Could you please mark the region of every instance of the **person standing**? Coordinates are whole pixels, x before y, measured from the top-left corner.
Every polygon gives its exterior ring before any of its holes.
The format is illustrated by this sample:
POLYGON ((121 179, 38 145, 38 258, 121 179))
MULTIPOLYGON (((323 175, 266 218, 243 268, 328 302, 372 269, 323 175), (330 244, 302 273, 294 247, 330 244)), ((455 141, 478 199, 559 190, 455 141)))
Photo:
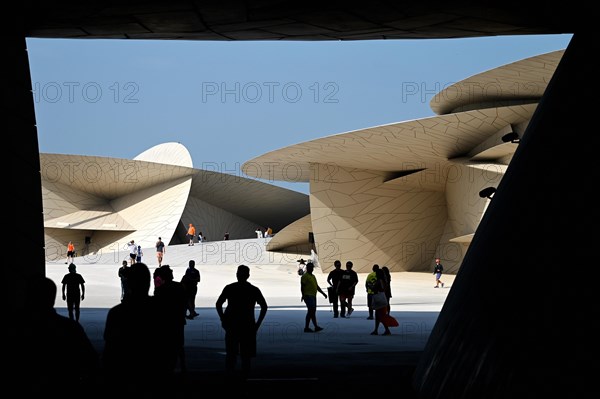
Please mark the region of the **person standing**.
POLYGON ((386 290, 385 292, 388 304, 387 309, 387 310, 388 315, 391 311, 391 300, 392 296, 391 289, 391 274, 388 267, 384 265, 381 269, 383 272, 386 279, 386 290))
POLYGON ((187 319, 192 319, 199 315, 195 310, 195 300, 197 293, 197 287, 201 279, 199 270, 195 268, 195 260, 189 260, 189 264, 184 275, 181 280, 186 293, 186 312, 188 313, 186 316, 187 319))
POLYGON ((128 247, 130 259, 130 265, 132 265, 136 263, 137 253, 137 247, 135 244, 134 240, 132 240, 128 243, 128 247))
POLYGON ((244 379, 248 377, 251 367, 251 358, 256 356, 256 334, 267 313, 268 305, 260 289, 247 281, 250 275, 250 269, 244 265, 239 265, 236 274, 237 282, 226 285, 217 300, 215 306, 225 333, 226 359, 226 371, 231 378, 234 372, 238 354, 241 358, 241 366, 244 379), (255 316, 255 307, 257 303, 260 307, 260 312, 256 320, 255 316), (223 308, 224 302, 228 302, 224 311, 223 308))
POLYGON ((120 279, 121 285, 121 300, 122 302, 125 298, 127 291, 127 275, 129 271, 129 268, 127 260, 123 260, 122 265, 119 269, 118 271, 118 275, 120 279))
POLYGON ((75 254, 75 248, 73 243, 71 242, 73 241, 69 241, 67 245, 67 260, 65 263, 65 264, 69 264, 73 263, 75 254))
MULTIPOLYGON (((371 305, 375 308, 375 322, 374 329, 371 333, 371 335, 378 335, 379 324, 383 324, 384 328, 384 332, 383 335, 390 335, 391 333, 389 327, 390 325, 388 321, 389 316, 388 311, 388 304, 387 300, 383 300, 383 303, 380 305, 375 304, 371 305)), ((383 270, 378 269, 376 272, 376 281, 373 287, 374 295, 377 294, 383 295, 384 298, 387 298, 386 291, 387 293, 387 279, 383 270)))
POLYGON ((443 266, 442 266, 440 258, 436 258, 435 260, 435 264, 433 273, 435 276, 436 282, 436 286, 435 284, 434 288, 438 288, 441 283, 441 285, 442 289, 444 287, 444 283, 441 281, 441 277, 443 273, 443 266))
POLYGON ((190 223, 188 227, 187 236, 189 240, 188 246, 193 246, 194 244, 194 239, 196 234, 196 230, 192 223, 190 223))
POLYGON ((158 263, 158 267, 161 267, 164 255, 166 251, 165 243, 161 240, 161 237, 158 237, 158 240, 155 245, 158 263))
POLYGON ((140 245, 138 245, 136 251, 136 263, 141 262, 142 262, 143 253, 142 249, 140 245))
POLYGON ((179 359, 180 369, 182 373, 186 371, 186 367, 184 345, 185 341, 184 330, 186 323, 186 295, 184 287, 180 282, 174 281, 172 270, 169 265, 164 265, 154 271, 162 281, 161 285, 155 286, 154 296, 161 311, 165 317, 164 334, 163 336, 164 340, 161 350, 165 351, 165 355, 167 359, 168 373, 172 374, 175 370, 179 359))
POLYGON ((306 271, 301 278, 301 295, 302 293, 301 301, 304 301, 307 311, 305 318, 305 325, 304 332, 307 333, 318 332, 324 329, 317 324, 316 314, 317 304, 316 294, 319 292, 326 298, 328 297, 319 286, 313 273, 314 265, 311 261, 306 264, 306 271), (311 320, 314 327, 314 330, 309 327, 311 320))
POLYGON ((25 307, 28 311, 16 320, 8 321, 8 335, 3 325, 4 342, 8 344, 8 350, 3 350, 3 363, 8 366, 3 369, 3 389, 10 389, 13 383, 20 397, 48 397, 53 391, 63 398, 80 398, 82 393, 94 387, 99 361, 99 356, 82 326, 73 320, 58 314, 54 308, 57 292, 57 285, 49 277, 35 276, 26 281, 25 307))
POLYGON ((344 273, 340 282, 339 289, 340 300, 341 304, 340 317, 345 318, 347 309, 347 315, 350 316, 354 310, 352 306, 353 298, 355 294, 355 288, 358 283, 358 276, 356 272, 352 269, 354 264, 350 261, 346 261, 346 269, 344 273))
POLYGON ((62 299, 67 302, 68 313, 70 319, 79 322, 80 316, 80 303, 85 297, 85 282, 82 276, 76 272, 76 265, 72 263, 68 267, 69 273, 65 274, 61 282, 62 284, 62 299))
POLYGON ((329 300, 333 307, 333 317, 338 319, 339 315, 339 293, 338 295, 339 284, 344 273, 344 272, 341 268, 341 260, 334 260, 334 269, 328 274, 327 278, 327 282, 330 286, 328 290, 329 300))
POLYGON ((375 285, 377 281, 377 275, 376 273, 379 269, 379 265, 374 264, 372 268, 372 272, 367 275, 365 282, 365 286, 367 294, 368 315, 367 319, 372 321, 373 317, 373 309, 372 304, 373 296, 375 293, 374 288, 375 290, 375 285))
POLYGON ((166 386, 164 376, 170 374, 171 360, 167 352, 160 346, 155 350, 158 338, 160 344, 167 338, 167 318, 162 307, 158 305, 158 299, 149 295, 149 291, 151 283, 151 274, 147 266, 143 263, 136 263, 130 267, 128 275, 128 293, 125 300, 111 308, 108 312, 104 329, 104 346, 102 356, 102 363, 104 375, 104 380, 110 390, 121 393, 134 394, 156 394, 157 389, 161 389, 166 386), (161 380, 159 384, 149 383, 148 376, 160 376, 161 380))

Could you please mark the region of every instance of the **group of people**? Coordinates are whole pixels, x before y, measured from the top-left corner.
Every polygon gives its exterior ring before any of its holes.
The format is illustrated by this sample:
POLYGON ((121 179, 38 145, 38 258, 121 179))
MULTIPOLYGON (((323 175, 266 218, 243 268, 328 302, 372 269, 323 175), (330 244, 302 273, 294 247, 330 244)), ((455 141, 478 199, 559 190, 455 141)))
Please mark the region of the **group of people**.
MULTIPOLYGON (((196 311, 195 303, 198 286, 201 280, 200 272, 195 266, 195 260, 189 260, 187 268, 180 282, 182 287, 185 298, 184 302, 186 311, 184 316, 189 319, 193 319, 199 315, 196 311)), ((161 265, 155 269, 153 276, 153 282, 155 291, 166 283, 173 281, 174 279, 172 270, 169 265, 161 265)), ((129 293, 129 274, 131 269, 125 259, 118 271, 118 276, 121 283, 121 301, 123 302, 129 293)))
MULTIPOLYGON (((119 385, 138 389, 145 380, 143 376, 152 371, 160 370, 171 376, 179 363, 181 371, 185 372, 184 339, 184 328, 187 319, 192 321, 198 314, 195 309, 195 300, 201 273, 196 269, 194 260, 190 260, 181 282, 174 281, 172 268, 168 265, 160 265, 151 276, 148 266, 141 261, 129 265, 125 259, 118 273, 121 280, 121 303, 110 309, 107 316, 104 334, 105 345, 101 359, 107 378, 119 385), (155 352, 147 349, 157 345, 154 336, 159 337, 160 350, 155 352), (153 281, 154 295, 148 294, 153 281)), ((267 313, 268 305, 260 289, 249 283, 250 269, 244 265, 239 265, 236 274, 237 282, 226 285, 215 303, 215 307, 225 333, 225 368, 229 376, 235 376, 237 358, 241 357, 241 374, 246 379, 251 369, 251 359, 256 356, 256 343, 257 333, 267 313), (257 304, 260 310, 257 318, 254 309, 257 304)), ((367 319, 374 320, 375 325, 371 335, 379 335, 380 324, 384 327, 383 335, 391 335, 390 327, 398 326, 397 320, 390 315, 391 275, 387 267, 374 264, 365 281, 369 314, 367 319)), ((329 298, 333 306, 333 318, 350 316, 354 310, 352 303, 359 280, 351 261, 347 261, 345 271, 340 260, 335 260, 333 269, 327 276, 329 298)), ((304 333, 314 333, 324 330, 317 322, 317 294, 328 296, 319 285, 313 272, 315 267, 312 262, 307 262, 300 280, 301 298, 307 309, 304 326, 304 333)), ((85 282, 74 264, 69 264, 69 273, 63 277, 62 298, 66 300, 70 319, 78 324, 80 314, 79 304, 85 297, 85 282)), ((442 265, 438 257, 434 271, 437 284, 441 284, 442 265)), ((80 339, 80 344, 85 346, 85 340, 80 339)))
POLYGON ((134 240, 132 240, 128 243, 129 257, 129 264, 132 265, 135 263, 139 263, 142 262, 143 253, 142 249, 140 245, 136 245, 134 240))
MULTIPOLYGON (((365 283, 369 312, 368 320, 375 319, 375 328, 371 335, 378 335, 379 324, 383 325, 385 329, 383 335, 391 335, 389 327, 398 326, 397 320, 390 315, 391 281, 391 275, 387 267, 379 268, 379 265, 373 265, 373 272, 368 275, 365 283), (382 297, 382 301, 377 303, 374 300, 379 292, 382 297)), ((353 269, 353 261, 347 261, 345 270, 341 269, 342 263, 337 259, 334 263, 334 269, 328 274, 327 279, 330 303, 332 303, 334 318, 345 318, 353 313, 354 309, 352 305, 357 285, 359 281, 358 275, 353 269)), ((304 264, 304 260, 300 259, 300 266, 302 271, 300 282, 302 295, 301 299, 305 304, 307 308, 304 331, 306 333, 318 332, 324 330, 317 322, 316 316, 317 302, 316 297, 319 292, 327 299, 328 295, 321 289, 313 273, 315 265, 311 262, 304 264), (312 321, 313 328, 309 328, 312 321)))
MULTIPOLYGON (((398 325, 396 320, 392 318, 390 314, 391 282, 391 275, 388 268, 384 266, 381 270, 379 265, 375 264, 365 281, 365 287, 367 294, 368 315, 367 320, 373 320, 375 312, 375 328, 371 335, 378 335, 379 324, 383 324, 385 329, 384 335, 392 334, 388 327, 398 325), (384 301, 376 305, 373 299, 378 293, 382 293, 384 301)), ((341 261, 337 260, 334 263, 334 269, 330 271, 327 277, 328 289, 333 309, 333 318, 344 318, 351 315, 353 311, 352 302, 355 295, 356 287, 359 281, 357 273, 353 270, 353 263, 347 260, 345 271, 341 267, 341 261)))
MULTIPOLYGON (((375 325, 371 335, 379 335, 379 328, 382 324, 384 328, 383 335, 391 335, 390 327, 395 327, 399 325, 398 321, 390 314, 391 309, 390 302, 392 297, 391 288, 391 274, 387 265, 380 268, 379 264, 374 264, 371 271, 365 279, 365 287, 367 295, 368 320, 374 320, 375 325)), ((357 273, 353 269, 353 263, 347 260, 345 270, 341 269, 342 264, 340 260, 334 260, 334 268, 327 276, 329 301, 332 305, 334 318, 350 316, 354 310, 352 304, 356 287, 359 281, 357 273)), ((313 295, 316 299, 316 291, 321 292, 327 299, 327 296, 318 285, 313 275, 314 267, 312 263, 304 264, 304 259, 299 259, 299 275, 301 275, 301 283, 304 302, 304 294, 305 290, 310 293, 309 300, 306 304, 308 311, 306 317, 305 332, 311 332, 323 330, 316 323, 316 300, 313 304, 313 295), (314 330, 309 328, 309 320, 313 320, 314 330)), ((441 277, 443 273, 443 268, 440 258, 436 258, 433 274, 435 275, 436 283, 435 288, 444 287, 441 277)))
POLYGON ((188 229, 186 235, 187 240, 188 238, 188 246, 193 246, 195 242, 194 240, 197 238, 197 242, 200 243, 206 241, 206 237, 203 233, 202 231, 198 231, 197 235, 195 226, 191 223, 188 224, 188 229))
POLYGON ((271 227, 268 227, 264 232, 262 227, 258 227, 255 231, 256 235, 257 233, 257 238, 268 238, 273 237, 273 231, 271 227))
POLYGON ((391 291, 391 275, 388 267, 384 266, 380 268, 378 264, 372 265, 372 272, 368 274, 365 283, 365 288, 367 292, 367 301, 369 313, 367 319, 375 319, 375 325, 374 330, 370 333, 377 336, 380 324, 384 326, 384 330, 383 335, 391 335, 390 327, 398 326, 397 320, 390 315, 391 306, 390 301, 392 296, 391 291))
MULTIPOLYGON (((188 229, 186 235, 187 240, 188 238, 188 246, 192 246, 195 244, 195 240, 197 237, 197 242, 201 243, 207 240, 205 235, 201 231, 196 234, 196 229, 192 222, 188 224, 188 229)), ((271 227, 268 227, 265 231, 259 226, 255 232, 258 238, 266 238, 273 237, 273 231, 271 227)), ((223 236, 223 240, 230 240, 230 232, 226 231, 223 236)))
MULTIPOLYGON (((324 329, 318 325, 316 318, 316 294, 320 292, 332 304, 334 318, 346 318, 354 312, 353 301, 356 291, 356 287, 359 282, 358 274, 353 270, 353 261, 347 261, 344 270, 340 260, 334 260, 334 269, 327 274, 328 295, 320 288, 314 275, 314 263, 299 259, 298 273, 301 277, 301 288, 302 296, 301 301, 305 302, 307 309, 304 332, 317 332, 324 329), (309 328, 312 321, 313 328, 309 328)), ((398 321, 390 314, 391 309, 390 302, 392 297, 391 288, 391 273, 387 266, 381 267, 375 263, 372 267, 372 272, 368 274, 365 280, 365 287, 367 295, 368 320, 374 320, 375 325, 371 335, 379 335, 379 328, 382 324, 384 328, 383 335, 391 335, 390 327, 395 327, 399 325, 398 321)), ((434 273, 436 280, 435 288, 444 287, 444 283, 440 280, 444 269, 439 258, 435 258, 434 273)))
POLYGON ((330 301, 333 307, 334 318, 340 317, 343 318, 352 314, 354 310, 353 306, 353 299, 355 295, 356 287, 359 281, 358 275, 353 269, 353 262, 347 260, 344 271, 341 267, 341 261, 337 260, 334 263, 334 269, 327 275, 327 282, 332 289, 329 289, 331 297, 330 301))
MULTIPOLYGON (((69 273, 63 277, 62 297, 68 302, 69 318, 58 315, 53 309, 56 286, 52 280, 46 278, 38 285, 46 289, 44 304, 52 308, 52 315, 74 334, 79 336, 72 343, 87 361, 75 374, 76 378, 88 377, 98 365, 102 367, 109 387, 119 388, 123 392, 139 393, 148 388, 147 376, 160 373, 161 378, 171 378, 179 363, 180 371, 185 373, 184 336, 185 321, 199 315, 195 309, 195 299, 200 276, 194 260, 190 260, 181 282, 175 281, 170 265, 163 265, 155 269, 153 275, 145 263, 137 262, 130 265, 125 259, 118 272, 121 282, 121 303, 111 308, 107 315, 104 333, 104 345, 102 356, 98 356, 79 323, 79 301, 85 298, 85 282, 73 263, 69 265, 69 273), (152 282, 154 286, 153 296, 149 294, 152 282)), ((260 289, 249 283, 250 269, 244 265, 239 265, 236 274, 237 282, 226 285, 215 303, 215 307, 225 333, 225 344, 226 352, 225 367, 229 377, 235 376, 237 357, 241 358, 242 377, 246 379, 250 371, 251 358, 256 356, 256 333, 266 315, 268 305, 260 289), (260 307, 259 316, 255 317, 254 309, 257 303, 260 307)))
POLYGON ((163 265, 154 271, 154 295, 149 295, 153 277, 148 267, 144 262, 132 264, 126 273, 124 298, 121 303, 111 308, 107 315, 104 331, 104 347, 102 357, 102 363, 108 386, 126 393, 141 392, 155 388, 148 385, 147 376, 157 373, 163 379, 162 383, 173 376, 179 360, 182 373, 185 371, 185 360, 183 348, 184 338, 186 295, 181 283, 174 281, 172 271, 168 265, 163 265))

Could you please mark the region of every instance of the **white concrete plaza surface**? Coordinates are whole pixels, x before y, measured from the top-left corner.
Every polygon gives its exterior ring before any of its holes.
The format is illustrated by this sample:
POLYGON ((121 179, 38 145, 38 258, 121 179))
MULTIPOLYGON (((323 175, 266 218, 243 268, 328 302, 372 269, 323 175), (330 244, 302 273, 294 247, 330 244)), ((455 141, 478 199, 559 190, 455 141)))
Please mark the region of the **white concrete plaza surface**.
MULTIPOLYGON (((225 285, 235 281, 236 267, 243 263, 251 268, 250 282, 260 288, 269 305, 268 313, 258 334, 258 355, 312 354, 374 352, 406 352, 422 350, 454 279, 454 275, 443 276, 444 288, 434 289, 435 279, 432 273, 392 273, 392 315, 398 319, 400 326, 392 329, 392 336, 370 336, 375 323, 367 319, 366 293, 364 286, 366 274, 360 273, 351 317, 334 319, 331 304, 322 296, 318 297, 317 321, 325 330, 312 334, 303 332, 306 309, 301 297, 297 263, 298 258, 309 258, 308 254, 283 254, 264 251, 265 239, 253 239, 202 243, 190 247, 186 244, 168 247, 163 262, 172 268, 177 282, 182 277, 190 259, 194 259, 201 275, 196 304, 199 317, 186 321, 186 352, 201 351, 204 357, 222 356, 224 348, 223 334, 214 305, 218 296, 225 285)), ((77 270, 85 279, 86 295, 81 304, 81 323, 96 346, 101 350, 104 322, 108 309, 120 302, 120 282, 117 273, 123 259, 128 258, 126 252, 75 258, 77 270)), ((60 280, 68 271, 64 260, 46 265, 46 275, 57 283, 59 291, 55 306, 60 313, 66 315, 65 302, 60 298, 60 280)), ((157 265, 154 248, 144 248, 144 261, 153 272, 157 265)), ((321 287, 325 292, 327 274, 317 267, 314 272, 321 287)), ((188 366, 197 368, 222 366, 196 362, 188 355, 188 366)), ((347 260, 341 257, 343 264, 347 260)))

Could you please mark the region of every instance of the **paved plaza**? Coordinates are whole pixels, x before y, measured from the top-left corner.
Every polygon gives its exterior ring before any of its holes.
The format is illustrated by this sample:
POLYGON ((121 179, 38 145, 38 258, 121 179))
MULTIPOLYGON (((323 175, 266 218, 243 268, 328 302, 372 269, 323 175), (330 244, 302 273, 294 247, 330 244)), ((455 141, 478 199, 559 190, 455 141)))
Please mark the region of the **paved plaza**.
MULTIPOLYGON (((234 282, 237 265, 244 263, 251 268, 250 282, 261 289, 269 305, 269 310, 258 334, 258 355, 253 361, 252 374, 246 386, 263 389, 284 384, 314 385, 326 390, 337 390, 338 382, 366 378, 378 369, 388 378, 400 378, 395 382, 404 381, 404 389, 409 390, 410 375, 426 342, 454 279, 453 275, 444 276, 445 288, 434 289, 435 279, 431 273, 392 273, 392 314, 400 323, 399 327, 393 328, 390 336, 370 336, 375 322, 366 319, 368 315, 364 285, 366 274, 359 274, 359 283, 354 301, 354 311, 350 317, 334 319, 331 304, 323 296, 318 297, 317 321, 325 329, 318 333, 303 333, 306 308, 301 300, 297 261, 301 257, 307 259, 309 255, 272 253, 264 251, 264 240, 252 239, 188 245, 168 246, 163 264, 172 266, 176 282, 180 280, 190 259, 194 259, 201 275, 196 304, 199 316, 187 322, 185 329, 185 344, 187 371, 186 382, 192 386, 199 382, 218 383, 223 381, 224 369, 224 335, 214 305, 218 296, 225 285, 234 282)), ((76 258, 77 271, 86 280, 86 295, 82 305, 80 322, 100 352, 103 346, 102 334, 108 309, 120 302, 120 281, 116 273, 126 255, 124 251, 110 254, 84 256, 76 258)), ((46 265, 46 274, 59 285, 63 275, 69 272, 63 258, 46 265)), ((153 248, 146 248, 143 260, 152 271, 158 266, 153 248)), ((316 267, 314 273, 320 286, 325 290, 327 273, 316 267)), ((58 297, 55 305, 59 313, 66 315, 65 302, 58 297)))

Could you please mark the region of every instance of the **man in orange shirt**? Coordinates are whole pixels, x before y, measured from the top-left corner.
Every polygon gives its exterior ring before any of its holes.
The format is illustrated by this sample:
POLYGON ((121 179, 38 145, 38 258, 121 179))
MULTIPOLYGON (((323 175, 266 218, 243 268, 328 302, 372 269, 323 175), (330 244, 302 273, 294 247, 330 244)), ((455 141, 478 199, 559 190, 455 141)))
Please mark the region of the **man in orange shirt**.
POLYGON ((189 246, 193 246, 194 244, 194 239, 196 232, 195 227, 190 222, 188 230, 187 235, 189 239, 189 246))
POLYGON ((73 245, 72 241, 69 241, 67 247, 67 262, 66 260, 65 264, 70 264, 74 262, 75 250, 74 243, 73 245))

